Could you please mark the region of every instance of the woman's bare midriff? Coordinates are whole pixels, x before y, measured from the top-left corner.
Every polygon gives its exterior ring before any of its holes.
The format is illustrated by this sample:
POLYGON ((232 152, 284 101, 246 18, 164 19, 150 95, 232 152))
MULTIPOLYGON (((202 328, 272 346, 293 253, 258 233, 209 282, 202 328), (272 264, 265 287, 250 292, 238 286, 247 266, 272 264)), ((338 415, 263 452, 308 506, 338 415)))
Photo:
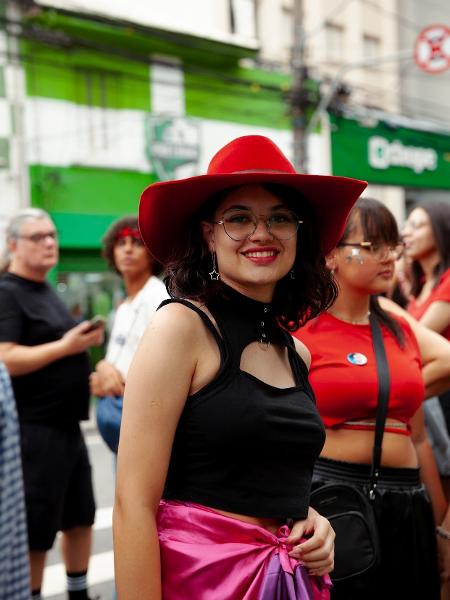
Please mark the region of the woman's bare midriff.
MULTIPOLYGON (((321 456, 325 458, 361 464, 371 464, 374 440, 374 431, 346 429, 336 429, 326 429, 326 441, 321 456)), ((381 461, 382 466, 397 468, 416 468, 418 464, 417 454, 410 436, 385 431, 383 438, 383 447, 381 461)), ((399 422, 391 419, 386 425, 399 422)))
POLYGON ((231 512, 220 510, 215 508, 214 511, 223 515, 226 516, 259 526, 275 534, 280 527, 285 523, 279 519, 263 518, 254 517, 247 515, 243 515, 231 512))

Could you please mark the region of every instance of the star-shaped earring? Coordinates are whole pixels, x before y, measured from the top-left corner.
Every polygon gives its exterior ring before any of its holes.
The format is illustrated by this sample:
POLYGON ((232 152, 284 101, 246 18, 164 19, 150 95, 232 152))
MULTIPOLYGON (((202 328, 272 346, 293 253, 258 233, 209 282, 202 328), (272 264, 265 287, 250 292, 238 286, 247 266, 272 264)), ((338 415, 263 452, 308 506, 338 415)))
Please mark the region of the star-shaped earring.
POLYGON ((210 277, 212 281, 216 281, 219 280, 220 274, 217 270, 216 255, 214 251, 212 251, 211 254, 213 270, 209 273, 210 277))

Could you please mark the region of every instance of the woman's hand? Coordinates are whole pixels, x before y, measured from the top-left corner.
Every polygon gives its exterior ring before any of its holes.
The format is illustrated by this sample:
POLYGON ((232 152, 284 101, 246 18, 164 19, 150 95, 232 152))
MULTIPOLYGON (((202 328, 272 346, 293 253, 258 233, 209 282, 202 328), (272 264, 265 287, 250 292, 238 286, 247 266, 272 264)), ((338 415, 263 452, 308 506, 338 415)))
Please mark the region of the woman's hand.
POLYGON ((294 546, 289 555, 298 560, 306 567, 311 575, 324 575, 332 571, 334 567, 334 547, 335 533, 327 519, 310 507, 308 513, 308 517, 304 520, 295 522, 286 543, 294 546), (304 537, 308 537, 307 541, 298 542, 304 537))
POLYGON ((90 394, 99 397, 106 395, 105 391, 101 385, 101 383, 98 375, 96 372, 92 372, 89 377, 90 389, 90 394))
POLYGON ((104 359, 97 363, 95 373, 97 377, 91 379, 91 387, 101 391, 100 395, 93 390, 90 392, 95 395, 99 395, 105 396, 109 395, 114 396, 123 396, 125 383, 121 373, 113 364, 104 359))

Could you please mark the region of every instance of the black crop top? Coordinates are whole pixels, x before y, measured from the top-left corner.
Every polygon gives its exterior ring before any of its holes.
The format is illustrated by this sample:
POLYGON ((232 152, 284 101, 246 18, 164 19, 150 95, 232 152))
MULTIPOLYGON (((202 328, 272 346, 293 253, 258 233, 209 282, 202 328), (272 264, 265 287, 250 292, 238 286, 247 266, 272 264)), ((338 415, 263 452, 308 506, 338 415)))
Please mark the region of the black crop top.
POLYGON ((271 305, 258 302, 226 287, 226 297, 207 305, 216 322, 221 335, 204 312, 185 300, 174 299, 161 303, 180 302, 195 311, 215 338, 220 350, 221 362, 219 372, 213 380, 199 391, 188 397, 176 431, 163 498, 189 501, 226 511, 258 517, 304 519, 307 515, 313 466, 324 444, 325 430, 316 408, 314 396, 307 379, 307 368, 297 353, 291 336, 279 327, 272 313, 271 305), (287 347, 296 386, 281 389, 266 383, 240 369, 241 352, 249 343, 262 340, 287 347))

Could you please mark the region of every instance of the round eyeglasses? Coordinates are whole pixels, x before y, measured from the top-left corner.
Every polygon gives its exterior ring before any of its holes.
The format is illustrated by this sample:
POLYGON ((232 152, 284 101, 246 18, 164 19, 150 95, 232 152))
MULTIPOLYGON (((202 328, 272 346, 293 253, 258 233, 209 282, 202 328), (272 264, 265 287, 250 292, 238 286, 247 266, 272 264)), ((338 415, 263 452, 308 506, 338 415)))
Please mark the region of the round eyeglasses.
POLYGON ((54 241, 58 240, 58 231, 50 231, 43 233, 37 233, 29 235, 19 235, 18 238, 27 240, 35 244, 40 245, 46 242, 47 238, 48 238, 54 241))
POLYGON ((281 209, 273 211, 270 215, 257 217, 252 211, 246 209, 232 209, 225 212, 221 220, 211 222, 218 225, 222 225, 226 234, 234 241, 242 241, 251 237, 255 232, 261 219, 264 222, 269 233, 273 236, 280 240, 289 240, 295 236, 300 224, 303 223, 294 212, 287 209, 281 209))
POLYGON ((387 260, 392 256, 396 260, 402 257, 404 250, 404 243, 400 241, 395 245, 381 244, 375 244, 371 242, 365 241, 364 242, 352 243, 342 243, 338 244, 338 247, 347 247, 345 246, 360 248, 369 252, 374 259, 381 262, 387 260))

